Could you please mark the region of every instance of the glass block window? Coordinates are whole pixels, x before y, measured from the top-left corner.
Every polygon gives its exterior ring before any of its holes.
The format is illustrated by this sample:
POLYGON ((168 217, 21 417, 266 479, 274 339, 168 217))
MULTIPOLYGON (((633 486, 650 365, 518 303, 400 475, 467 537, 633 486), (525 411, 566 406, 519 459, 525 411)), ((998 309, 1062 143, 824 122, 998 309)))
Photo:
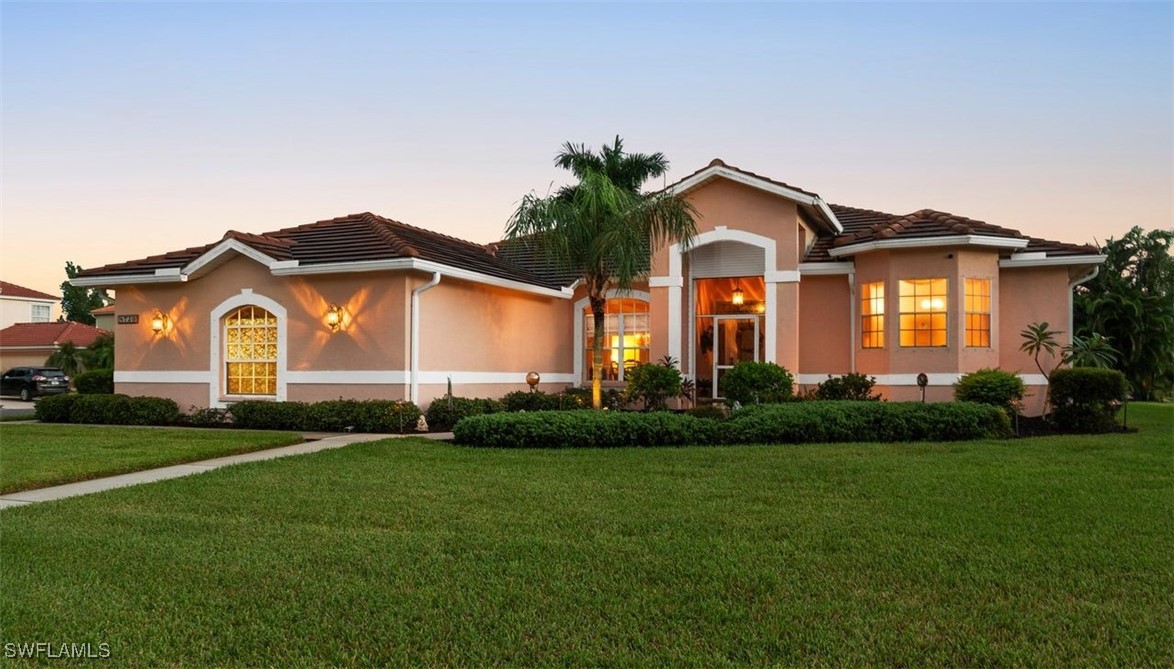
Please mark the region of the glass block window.
MULTIPOLYGON (((607 300, 605 316, 602 380, 624 382, 625 370, 650 361, 650 330, 648 302, 640 299, 627 298, 607 300)), ((593 380, 594 317, 588 306, 584 313, 585 370, 586 380, 593 380)))
POLYGON ((884 281, 879 282, 866 283, 861 286, 861 318, 862 322, 861 333, 862 348, 884 348, 884 315, 885 311, 884 296, 884 281))
POLYGON ((265 309, 254 306, 244 306, 228 315, 224 322, 224 328, 227 393, 231 395, 277 395, 277 366, 278 346, 276 317, 265 309))
POLYGON ((990 279, 973 279, 967 278, 965 282, 965 339, 967 347, 990 347, 991 317, 991 284, 990 279))
POLYGON ((905 347, 945 347, 947 343, 947 281, 943 278, 904 280, 899 281, 899 324, 900 346, 905 347))

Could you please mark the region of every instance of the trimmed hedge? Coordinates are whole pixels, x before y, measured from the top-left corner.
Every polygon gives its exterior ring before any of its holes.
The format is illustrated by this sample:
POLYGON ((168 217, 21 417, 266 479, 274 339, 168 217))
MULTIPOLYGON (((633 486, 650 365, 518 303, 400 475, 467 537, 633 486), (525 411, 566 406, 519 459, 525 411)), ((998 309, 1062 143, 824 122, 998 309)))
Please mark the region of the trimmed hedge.
POLYGON ((1016 374, 998 369, 985 368, 963 375, 955 385, 955 400, 975 402, 1001 407, 1011 416, 1016 412, 1015 404, 1023 398, 1026 388, 1021 378, 1016 374))
POLYGON ((43 398, 36 404, 35 415, 41 422, 122 425, 172 425, 179 422, 181 415, 175 401, 154 397, 134 397, 118 394, 67 394, 43 398))
POLYGON ((813 397, 819 400, 846 400, 869 401, 880 401, 880 395, 874 395, 873 391, 876 381, 875 377, 870 377, 864 374, 852 372, 835 378, 829 373, 827 380, 818 384, 813 397))
POLYGON ((971 403, 885 403, 866 401, 814 401, 810 402, 746 407, 725 421, 682 414, 618 412, 544 412, 471 416, 460 421, 453 430, 456 444, 501 448, 559 448, 703 445, 766 443, 949 441, 1011 436, 1011 425, 1006 413, 995 407, 971 403))
POLYGON ((778 403, 794 399, 794 379, 788 370, 774 363, 766 362, 739 362, 726 372, 719 381, 719 388, 727 403, 732 406, 736 401, 742 405, 778 403))
POLYGON ((463 418, 476 415, 498 413, 506 411, 505 406, 501 401, 487 398, 441 397, 434 400, 429 407, 425 415, 430 430, 437 431, 444 431, 451 430, 455 424, 463 418))
POLYGON ((397 402, 386 400, 345 400, 341 399, 314 403, 249 400, 234 403, 229 408, 234 427, 253 429, 339 432, 349 428, 356 432, 375 433, 405 433, 414 431, 420 412, 417 406, 410 402, 397 402))
POLYGON ((78 393, 85 394, 114 394, 113 369, 97 369, 84 372, 74 377, 74 382, 78 393))
POLYGON ((1066 432, 1093 433, 1111 432, 1118 429, 1115 417, 1122 401, 1126 399, 1127 385, 1124 374, 1115 370, 1099 368, 1069 368, 1055 370, 1049 377, 1048 399, 1053 408, 1052 419, 1059 429, 1066 432))

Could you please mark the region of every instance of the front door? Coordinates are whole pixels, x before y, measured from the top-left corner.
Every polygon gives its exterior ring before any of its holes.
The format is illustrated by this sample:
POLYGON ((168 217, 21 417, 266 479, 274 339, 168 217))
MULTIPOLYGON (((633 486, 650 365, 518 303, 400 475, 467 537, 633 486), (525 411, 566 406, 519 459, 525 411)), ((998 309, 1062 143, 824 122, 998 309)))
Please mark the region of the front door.
POLYGON ((712 376, 712 398, 720 398, 719 389, 720 378, 738 362, 757 362, 759 350, 759 318, 755 316, 723 315, 713 317, 714 349, 712 376))

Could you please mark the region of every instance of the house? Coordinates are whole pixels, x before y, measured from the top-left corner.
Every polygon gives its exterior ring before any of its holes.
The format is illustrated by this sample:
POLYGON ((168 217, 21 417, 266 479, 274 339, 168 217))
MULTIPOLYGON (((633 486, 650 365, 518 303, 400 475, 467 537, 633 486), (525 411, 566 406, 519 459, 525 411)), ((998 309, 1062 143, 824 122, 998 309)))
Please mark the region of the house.
POLYGON ((109 332, 86 324, 67 321, 45 323, 22 323, 14 324, 0 330, 0 371, 19 366, 41 366, 46 364, 47 358, 59 349, 63 343, 71 343, 79 349, 85 349, 100 337, 109 332))
POLYGON ((60 297, 0 280, 0 329, 18 323, 46 323, 56 320, 59 312, 60 297))
MULTIPOLYGON (((118 289, 115 383, 119 392, 171 397, 184 406, 222 406, 245 397, 311 401, 344 397, 408 399, 425 405, 452 386, 459 396, 496 396, 525 387, 526 372, 538 371, 544 390, 589 383, 592 322, 585 294, 572 273, 547 264, 523 241, 478 245, 364 212, 260 234, 232 231, 210 244, 83 271, 74 284, 118 289)), ((719 396, 718 379, 739 360, 773 361, 790 369, 804 387, 854 370, 876 377, 879 390, 893 400, 919 399, 918 374, 926 374, 928 400, 950 400, 958 375, 989 366, 1020 372, 1030 388, 1029 410, 1042 408, 1044 383, 1031 359, 1019 351, 1019 331, 1032 321, 1047 321, 1070 333, 1072 287, 1095 274, 1103 258, 1094 247, 1042 240, 1005 227, 929 209, 901 215, 827 203, 818 194, 715 161, 668 188, 689 198, 699 213, 699 235, 688 248, 676 244, 652 250, 650 279, 628 293, 613 292, 607 306, 604 383, 621 385, 630 366, 671 355, 705 398, 719 396)))
POLYGON ((109 331, 113 331, 115 322, 116 308, 114 304, 109 305, 93 310, 89 313, 95 318, 95 326, 101 329, 109 331))

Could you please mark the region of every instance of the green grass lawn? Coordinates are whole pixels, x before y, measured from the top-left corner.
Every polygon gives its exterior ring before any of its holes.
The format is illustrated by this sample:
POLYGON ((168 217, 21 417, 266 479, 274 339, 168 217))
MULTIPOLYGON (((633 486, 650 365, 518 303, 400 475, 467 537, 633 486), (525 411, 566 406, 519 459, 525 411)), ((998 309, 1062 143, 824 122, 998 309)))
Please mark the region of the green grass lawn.
POLYGON ((521 665, 698 666, 1172 666, 1174 656, 1174 406, 1131 406, 1130 422, 1143 428, 1139 434, 912 445, 849 445, 557 451, 468 449, 415 439, 388 440, 0 512, 0 642, 107 643, 117 666, 521 665))
POLYGON ((302 442, 302 436, 291 433, 249 431, 170 429, 31 424, 0 426, 0 494, 78 481, 298 443, 302 442))

